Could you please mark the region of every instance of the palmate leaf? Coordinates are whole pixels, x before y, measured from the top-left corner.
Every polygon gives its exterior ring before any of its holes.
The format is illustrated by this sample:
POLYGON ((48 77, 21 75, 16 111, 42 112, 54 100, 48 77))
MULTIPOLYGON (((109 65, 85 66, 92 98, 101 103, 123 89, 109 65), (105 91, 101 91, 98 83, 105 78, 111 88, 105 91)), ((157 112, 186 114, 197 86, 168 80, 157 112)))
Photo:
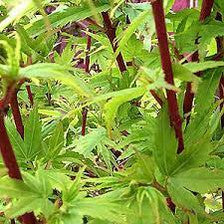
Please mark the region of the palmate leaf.
POLYGON ((41 132, 41 124, 37 108, 36 108, 30 113, 29 118, 25 124, 24 133, 24 141, 26 148, 25 154, 28 160, 33 160, 38 154, 41 150, 41 143, 42 139, 41 132))
POLYGON ((214 100, 215 91, 217 90, 220 78, 222 73, 222 69, 217 69, 213 71, 209 71, 204 74, 204 79, 202 83, 199 86, 198 93, 197 91, 195 102, 195 113, 196 111, 197 115, 207 113, 209 110, 214 100), (206 102, 208 103, 204 103, 204 100, 206 96, 206 102))
POLYGON ((67 214, 62 214, 57 220, 57 217, 52 217, 52 221, 51 219, 49 223, 52 224, 61 224, 61 223, 65 224, 69 224, 73 223, 78 224, 83 224, 83 216, 79 214, 73 213, 69 213, 71 214, 65 213, 67 214))
POLYGON ((215 191, 219 188, 223 188, 224 186, 224 171, 222 170, 210 170, 206 168, 202 167, 198 168, 194 168, 181 172, 171 178, 175 179, 175 183, 195 192, 204 193, 215 191))
POLYGON ((184 64, 183 66, 189 70, 193 73, 200 72, 198 71, 203 71, 209 69, 211 69, 219 67, 224 67, 224 62, 222 61, 206 61, 204 62, 192 62, 184 64))
POLYGON ((84 216, 90 216, 90 217, 102 220, 107 220, 113 223, 118 224, 127 224, 126 220, 125 215, 129 211, 125 207, 115 201, 111 200, 110 199, 109 197, 105 197, 105 194, 103 198, 98 197, 92 198, 84 198, 81 200, 75 201, 71 204, 71 208, 69 210, 70 213, 76 213, 80 214, 84 216))
POLYGON ((25 77, 31 79, 46 79, 44 80, 52 79, 61 81, 64 84, 74 89, 79 95, 89 97, 93 95, 92 91, 88 85, 77 76, 76 73, 81 73, 81 70, 75 69, 73 69, 69 67, 65 67, 61 65, 57 64, 49 63, 39 63, 41 64, 36 64, 23 68, 21 68, 19 73, 21 77, 25 77), (73 71, 75 74, 73 75, 68 71, 73 71))
POLYGON ((12 219, 22 215, 28 212, 37 211, 41 211, 45 216, 47 219, 48 213, 53 213, 55 208, 54 207, 54 206, 49 200, 45 199, 45 200, 34 197, 27 197, 22 199, 21 199, 13 203, 13 207, 10 208, 5 210, 5 215, 10 219, 12 219))
POLYGON ((117 56, 122 49, 126 47, 125 46, 128 41, 139 26, 143 24, 147 19, 152 19, 152 15, 150 14, 148 10, 142 12, 132 21, 131 25, 129 25, 127 29, 117 37, 119 43, 118 46, 119 46, 115 53, 115 56, 117 56))
POLYGON ((163 108, 158 118, 157 129, 156 133, 155 134, 155 143, 156 147, 153 153, 155 158, 156 163, 160 170, 163 174, 168 175, 173 171, 176 161, 177 155, 176 157, 177 149, 177 142, 174 131, 170 126, 168 112, 166 108, 168 108, 166 107, 164 108, 163 108))
POLYGON ((114 157, 111 151, 110 152, 110 147, 114 147, 114 143, 108 138, 106 133, 106 129, 102 127, 98 127, 100 128, 94 129, 89 133, 79 139, 77 144, 76 144, 69 146, 69 149, 72 149, 73 151, 78 153, 86 158, 93 160, 94 160, 94 156, 93 151, 96 150, 98 155, 101 156, 102 159, 110 170, 112 173, 112 164, 116 164, 114 157))
POLYGON ((135 87, 137 88, 132 88, 123 90, 116 92, 114 92, 114 97, 105 104, 103 109, 104 111, 104 116, 107 128, 109 133, 111 133, 111 129, 114 123, 115 118, 117 114, 118 108, 123 104, 131 100, 139 97, 143 95, 146 91, 147 90, 143 87, 135 87))
POLYGON ((155 164, 152 158, 153 157, 150 157, 141 153, 136 152, 137 156, 137 160, 136 161, 131 167, 126 169, 123 173, 127 176, 122 178, 126 181, 128 182, 131 181, 134 181, 141 184, 148 184, 154 180, 155 164))
POLYGON ((16 200, 12 202, 12 206, 8 207, 6 207, 5 212, 7 217, 12 218, 18 217, 19 216, 27 212, 29 212, 33 211, 37 214, 43 214, 47 219, 49 215, 51 215, 55 210, 55 208, 53 204, 48 198, 51 196, 52 190, 51 186, 46 177, 41 174, 42 173, 37 173, 35 177, 27 173, 24 176, 25 186, 29 188, 30 192, 31 193, 24 192, 24 193, 21 191, 19 196, 13 197, 17 199, 16 200))
POLYGON ((50 160, 53 159, 58 156, 58 155, 62 149, 64 144, 64 133, 63 126, 61 122, 59 122, 55 128, 50 139, 49 138, 49 142, 47 156, 50 160))
POLYGON ((192 117, 190 123, 187 127, 186 129, 185 140, 184 138, 186 148, 192 147, 190 146, 199 140, 197 139, 203 138, 206 132, 210 131, 209 129, 210 125, 209 124, 212 113, 215 108, 213 103, 216 90, 217 90, 222 70, 218 69, 211 72, 208 72, 204 73, 202 82, 199 84, 198 89, 195 100, 195 105, 194 112, 196 113, 195 117, 192 117), (206 102, 205 104, 205 100, 206 98, 206 102))
MULTIPOLYGON (((52 28, 61 27, 69 23, 82 20, 88 17, 91 17, 93 14, 108 10, 111 7, 107 4, 103 3, 99 4, 96 4, 94 10, 91 10, 90 6, 85 5, 78 7, 71 7, 64 9, 61 11, 55 12, 47 16, 50 22, 52 28)), ((40 19, 32 24, 32 26, 27 29, 27 32, 31 35, 37 36, 38 35, 46 31, 46 29, 44 19, 40 19)))
POLYGON ((173 224, 177 223, 175 218, 169 210, 166 204, 164 196, 158 191, 156 189, 149 187, 139 187, 135 196, 134 198, 132 195, 132 200, 130 200, 129 204, 130 210, 131 208, 133 212, 131 213, 127 216, 127 220, 129 224, 137 224, 142 223, 146 224, 165 223, 163 224, 173 223, 173 224))
POLYGON ((204 136, 204 137, 200 139, 196 142, 190 146, 186 148, 185 149, 183 153, 177 157, 177 159, 175 162, 174 168, 171 175, 173 175, 192 168, 198 167, 204 164, 209 157, 209 155, 213 150, 213 148, 207 135, 204 136))
POLYGON ((172 200, 175 204, 176 205, 181 208, 185 208, 186 209, 195 211, 199 213, 204 213, 204 210, 200 204, 199 201, 196 196, 193 195, 193 193, 186 189, 180 184, 175 181, 175 179, 171 178, 170 178, 167 186, 168 192, 172 199, 172 200))
POLYGON ((6 125, 7 131, 9 135, 10 139, 10 141, 16 154, 17 159, 20 161, 25 160, 23 159, 28 160, 28 158, 26 154, 26 146, 23 140, 20 135, 16 129, 15 125, 13 124, 11 120, 7 119, 6 120, 6 125))
POLYGON ((20 180, 13 179, 6 177, 1 178, 0 185, 0 190, 1 192, 0 197, 8 197, 14 199, 10 205, 5 207, 4 210, 6 217, 11 219, 19 216, 27 212, 35 211, 43 214, 47 217, 51 213, 55 210, 53 205, 48 199, 52 191, 51 187, 48 182, 42 174, 37 174, 35 177, 27 173, 24 173, 24 182, 20 180))
POLYGON ((92 151, 98 144, 102 142, 102 141, 106 136, 106 131, 104 128, 100 127, 92 131, 86 135, 80 138, 75 148, 74 147, 74 151, 79 153, 83 155, 88 158, 89 156, 91 159, 92 151))
POLYGON ((26 184, 19 180, 12 179, 8 177, 2 177, 0 183, 0 196, 1 198, 6 197, 17 198, 21 196, 27 195, 27 197, 32 196, 33 194, 33 193, 29 187, 26 184))
POLYGON ((10 120, 6 120, 6 124, 8 135, 9 133, 10 140, 12 144, 16 154, 18 160, 21 162, 31 161, 34 160, 35 156, 37 156, 41 150, 41 138, 42 140, 41 131, 41 125, 38 114, 37 109, 34 109, 30 114, 28 119, 27 119, 25 123, 24 134, 24 142, 23 140, 16 129, 16 128, 10 120))

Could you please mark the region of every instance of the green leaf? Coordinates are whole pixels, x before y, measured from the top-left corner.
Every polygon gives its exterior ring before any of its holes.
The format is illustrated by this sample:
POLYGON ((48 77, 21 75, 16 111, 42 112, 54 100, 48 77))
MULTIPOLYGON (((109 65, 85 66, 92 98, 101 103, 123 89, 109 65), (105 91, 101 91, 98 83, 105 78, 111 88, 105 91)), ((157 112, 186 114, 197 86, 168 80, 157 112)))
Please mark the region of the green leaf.
POLYGON ((200 168, 195 168, 187 170, 177 174, 172 178, 175 178, 175 183, 179 184, 192 191, 202 193, 202 194, 210 192, 215 191, 219 188, 224 188, 224 181, 223 183, 224 175, 224 171, 215 169, 216 170, 210 170, 206 168, 202 167, 200 168))
POLYGON ((106 135, 106 131, 104 128, 100 127, 100 128, 95 129, 86 135, 80 138, 74 150, 76 152, 83 155, 88 158, 89 156, 90 158, 92 154, 92 150, 104 139, 105 139, 106 135))
POLYGON ((28 119, 25 125, 24 134, 24 142, 26 146, 26 157, 30 160, 32 160, 40 153, 41 149, 41 143, 42 139, 41 134, 41 124, 37 108, 35 108, 30 114, 28 119))
POLYGON ((207 61, 203 62, 191 62, 184 64, 184 67, 189 70, 193 73, 200 72, 198 71, 203 71, 209 69, 213 69, 218 67, 222 67, 224 66, 224 62, 222 61, 207 61))
POLYGON ((64 144, 64 133, 63 126, 61 122, 59 122, 54 130, 50 139, 49 140, 49 147, 48 156, 51 160, 52 159, 58 156, 58 155, 62 149, 64 144))
POLYGON ((193 72, 191 71, 183 65, 176 63, 177 64, 173 64, 172 67, 175 79, 176 78, 177 78, 182 81, 188 82, 192 82, 192 91, 195 92, 196 92, 198 85, 200 81, 200 78, 193 74, 193 72))
POLYGON ((117 223, 122 224, 126 223, 124 214, 126 209, 121 205, 110 200, 110 198, 105 198, 105 195, 104 198, 97 197, 93 198, 85 198, 79 201, 78 201, 72 205, 71 212, 77 212, 80 214, 85 215, 102 220, 107 220, 117 224, 117 223))
POLYGON ((145 92, 146 91, 145 88, 141 87, 136 87, 138 88, 134 88, 122 90, 114 93, 114 97, 110 100, 104 105, 104 116, 107 128, 109 132, 110 133, 119 107, 126 102, 139 97, 143 95, 145 92))
POLYGON ((219 69, 212 72, 207 72, 203 75, 203 79, 201 83, 199 84, 197 93, 195 99, 195 105, 194 112, 196 113, 195 117, 192 115, 190 123, 187 127, 185 132, 185 137, 184 141, 187 148, 191 147, 192 144, 196 143, 196 142, 211 131, 209 128, 210 126, 210 118, 215 108, 214 101, 215 93, 218 87, 220 78, 221 76, 221 72, 219 69), (205 100, 206 98, 206 102, 205 104, 205 100))
POLYGON ((56 64, 50 63, 39 63, 41 64, 36 64, 23 68, 20 69, 20 76, 25 77, 29 79, 39 78, 40 79, 52 79, 61 81, 64 84, 72 88, 80 95, 89 97, 93 95, 92 91, 85 82, 80 79, 77 75, 73 75, 68 71, 72 71, 71 70, 75 73, 78 73, 82 71, 77 69, 73 69, 70 67, 68 67, 56 64))
POLYGON ((74 57, 74 54, 75 52, 72 45, 73 45, 74 40, 71 38, 68 42, 66 46, 61 55, 60 55, 56 52, 54 52, 54 57, 55 63, 60 64, 64 66, 64 65, 71 66, 71 63, 74 57))
POLYGON ((12 219, 22 215, 36 210, 39 211, 43 211, 43 214, 47 215, 46 212, 47 211, 52 210, 52 213, 54 208, 52 203, 46 199, 45 200, 36 198, 34 197, 27 197, 22 199, 21 199, 16 202, 13 203, 13 207, 6 209, 5 213, 8 218, 12 219))
POLYGON ((9 135, 10 139, 10 141, 16 154, 17 159, 21 160, 22 162, 22 159, 28 160, 26 153, 26 146, 23 140, 17 130, 14 124, 8 119, 6 119, 6 125, 7 131, 9 135))
POLYGON ((170 181, 169 182, 167 186, 168 192, 171 197, 174 204, 181 208, 183 208, 187 209, 191 211, 192 210, 201 213, 205 212, 204 211, 199 202, 199 201, 196 196, 193 195, 193 193, 186 189, 178 182, 176 182, 176 179, 172 178, 168 180, 170 181))
POLYGON ((211 72, 207 72, 203 75, 204 77, 202 82, 200 83, 197 94, 196 93, 195 106, 195 111, 198 115, 201 114, 202 116, 207 113, 211 107, 211 106, 214 101, 214 99, 215 93, 218 87, 220 78, 222 73, 222 70, 218 69, 216 70, 211 72), (206 102, 205 104, 205 100, 206 98, 206 102))
POLYGON ((158 166, 160 170, 164 175, 168 175, 173 171, 173 167, 175 164, 176 157, 177 151, 177 142, 174 131, 170 126, 169 118, 167 108, 166 106, 165 108, 163 108, 158 118, 157 129, 156 128, 155 139, 155 143, 156 147, 154 151, 154 155, 156 163, 158 166))
POLYGON ((32 195, 33 193, 27 185, 20 180, 12 179, 8 177, 2 177, 0 183, 0 196, 2 197, 6 197, 17 198, 22 196, 26 196, 28 197, 32 195))
POLYGON ((15 7, 13 7, 4 20, 0 22, 0 32, 2 32, 6 27, 17 19, 17 20, 24 16, 24 15, 33 5, 33 1, 31 0, 27 0, 23 2, 18 2, 15 7))
POLYGON ((139 187, 135 196, 131 201, 130 205, 129 205, 132 210, 132 212, 128 214, 127 219, 128 223, 133 224, 145 223, 149 224, 162 223, 173 223, 173 224, 177 223, 176 220, 170 211, 169 211, 167 206, 165 200, 164 196, 158 191, 156 189, 149 187, 139 187), (147 212, 147 211, 151 211, 152 212, 147 212))
MULTIPOLYGON (((95 13, 99 13, 107 10, 111 7, 107 4, 103 3, 95 6, 94 11, 88 6, 86 5, 78 7, 69 7, 60 11, 55 12, 47 16, 47 17, 50 22, 52 28, 62 27, 67 24, 72 22, 76 22, 92 16, 95 13)), ((27 29, 27 32, 31 35, 37 36, 38 35, 46 31, 47 27, 45 27, 45 23, 44 18, 33 23, 31 27, 27 29)))
POLYGON ((152 17, 148 10, 141 12, 132 22, 124 32, 120 34, 117 38, 119 43, 118 44, 119 47, 118 48, 115 53, 115 58, 119 53, 122 49, 123 49, 130 38, 136 30, 140 25, 144 24, 144 22, 148 19, 152 19, 152 17))
POLYGON ((152 158, 148 156, 141 153, 136 152, 137 156, 137 160, 131 167, 126 169, 126 171, 124 171, 127 177, 126 176, 125 180, 132 181, 134 180, 135 181, 138 183, 147 184, 153 181, 154 180, 155 164, 152 158))
POLYGON ((196 142, 194 142, 184 150, 182 154, 178 156, 176 162, 175 167, 172 172, 172 175, 182 172, 182 171, 197 167, 198 167, 201 165, 205 164, 206 160, 209 158, 209 154, 213 151, 213 148, 208 137, 208 136, 205 135, 204 137, 200 139, 196 142))

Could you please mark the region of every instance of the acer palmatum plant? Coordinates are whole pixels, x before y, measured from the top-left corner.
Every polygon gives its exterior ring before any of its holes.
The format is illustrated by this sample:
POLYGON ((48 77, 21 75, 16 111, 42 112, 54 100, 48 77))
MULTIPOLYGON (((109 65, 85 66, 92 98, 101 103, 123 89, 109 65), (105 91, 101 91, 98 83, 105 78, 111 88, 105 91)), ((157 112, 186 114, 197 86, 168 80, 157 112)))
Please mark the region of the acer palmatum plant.
POLYGON ((223 222, 223 181, 224 175, 223 152, 223 93, 222 76, 224 64, 223 59, 223 18, 223 1, 203 1, 198 7, 195 1, 165 1, 159 0, 145 1, 50 1, 40 2, 31 0, 26 2, 16 1, 3 1, 1 7, 0 34, 0 92, 1 96, 0 137, 0 149, 2 157, 0 181, 0 222, 8 223, 91 224, 188 223, 203 223, 210 224, 223 222))

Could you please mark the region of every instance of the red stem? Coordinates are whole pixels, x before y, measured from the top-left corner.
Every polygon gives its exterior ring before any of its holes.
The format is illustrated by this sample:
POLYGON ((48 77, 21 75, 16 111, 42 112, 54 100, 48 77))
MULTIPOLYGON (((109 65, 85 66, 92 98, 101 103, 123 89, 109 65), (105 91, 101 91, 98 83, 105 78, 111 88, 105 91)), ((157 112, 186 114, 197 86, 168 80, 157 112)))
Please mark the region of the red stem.
MULTIPOLYGON (((102 15, 104 23, 104 27, 106 31, 106 33, 110 41, 114 52, 116 52, 117 46, 117 45, 118 44, 114 43, 116 39, 116 29, 113 25, 109 16, 108 12, 102 12, 102 15)), ((119 69, 121 73, 125 72, 127 70, 123 57, 121 53, 119 53, 116 59, 118 64, 119 69)))
POLYGON ((200 16, 199 20, 202 22, 204 22, 206 18, 210 16, 214 2, 214 0, 203 0, 202 5, 200 16))
POLYGON ((23 140, 24 138, 24 124, 23 126, 22 118, 19 107, 17 95, 17 91, 15 90, 11 97, 10 104, 12 111, 13 116, 17 130, 18 132, 22 138, 23 140))
POLYGON ((91 36, 87 35, 87 46, 86 50, 85 65, 85 72, 89 73, 90 71, 90 58, 89 54, 91 47, 91 45, 92 41, 91 36))
POLYGON ((82 115, 82 136, 85 136, 86 132, 87 117, 88 109, 87 108, 83 108, 82 115))
MULTIPOLYGON (((3 160, 5 165, 8 170, 8 173, 9 177, 20 180, 22 180, 22 176, 12 147, 5 125, 4 116, 4 112, 9 103, 10 102, 15 90, 14 86, 16 85, 12 84, 7 90, 7 92, 5 96, 0 102, 0 140, 1 138, 0 145, 0 149, 3 160)), ((33 213, 27 213, 20 217, 21 218, 24 224, 34 224, 36 223, 36 219, 33 213)))
MULTIPOLYGON (((165 22, 165 18, 163 6, 163 0, 159 0, 152 2, 152 6, 156 29, 158 40, 161 59, 162 67, 165 75, 165 79, 168 84, 174 85, 174 83, 172 67, 171 59, 169 50, 167 34, 165 22)), ((182 124, 181 117, 179 113, 177 100, 175 91, 170 90, 166 90, 167 96, 169 113, 170 117, 171 124, 174 128, 178 142, 178 153, 182 152, 184 148, 183 136, 182 131, 182 124)))
POLYGON ((34 104, 33 96, 30 85, 26 85, 26 88, 29 100, 30 100, 30 105, 33 106, 34 104))
MULTIPOLYGON (((102 12, 102 15, 104 23, 104 27, 106 31, 106 33, 110 41, 114 52, 116 52, 117 48, 118 47, 116 43, 114 43, 116 39, 116 29, 113 24, 109 16, 108 12, 102 12)), ((122 73, 128 70, 127 69, 127 68, 124 61, 123 57, 121 53, 119 53, 116 59, 117 61, 120 72, 122 73)), ((161 99, 154 90, 151 90, 150 92, 158 103, 162 106, 163 102, 161 99)))
POLYGON ((154 98, 162 108, 163 105, 163 101, 162 100, 154 90, 150 90, 150 92, 154 98))
MULTIPOLYGON (((90 73, 90 58, 89 54, 91 47, 92 40, 91 36, 87 35, 87 44, 86 51, 85 66, 85 71, 86 73, 90 73)), ((88 109, 85 107, 84 106, 82 113, 82 136, 85 136, 86 132, 87 119, 88 109)))
MULTIPOLYGON (((194 95, 193 91, 192 93, 191 83, 187 83, 187 86, 184 99, 184 103, 183 110, 185 115, 187 115, 187 123, 189 123, 190 115, 191 110, 192 110, 194 95)), ((204 22, 207 17, 210 16, 212 9, 214 1, 215 0, 203 0, 202 5, 199 21, 204 22)), ((199 58, 198 51, 193 54, 192 59, 193 62, 198 62, 199 60, 199 58)), ((201 73, 196 73, 197 76, 201 76, 203 74, 201 73)), ((196 41, 197 43, 197 40, 196 41)))

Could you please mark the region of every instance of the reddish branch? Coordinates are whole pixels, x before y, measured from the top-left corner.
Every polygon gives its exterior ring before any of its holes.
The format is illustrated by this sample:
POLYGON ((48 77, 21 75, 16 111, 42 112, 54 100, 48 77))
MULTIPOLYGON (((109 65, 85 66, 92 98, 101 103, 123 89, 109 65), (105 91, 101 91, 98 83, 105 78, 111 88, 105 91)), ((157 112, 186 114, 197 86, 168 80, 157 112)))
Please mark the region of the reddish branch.
MULTIPOLYGON (((14 94, 15 88, 15 83, 12 83, 8 88, 5 96, 0 101, 0 140, 1 138, 0 145, 0 149, 4 163, 6 167, 8 170, 8 175, 12 178, 20 180, 22 180, 22 176, 12 147, 5 125, 4 116, 4 112, 11 100, 14 94)), ((27 213, 22 216, 21 217, 23 223, 26 224, 34 224, 36 223, 36 219, 33 213, 27 213)))
MULTIPOLYGON (((165 75, 165 79, 168 84, 174 85, 174 81, 172 67, 171 59, 169 50, 168 41, 165 22, 165 18, 163 6, 163 0, 159 0, 152 2, 152 6, 155 23, 159 46, 161 59, 162 67, 165 75)), ((178 142, 178 153, 182 152, 184 148, 183 136, 182 131, 182 122, 181 117, 179 113, 177 100, 176 95, 176 93, 172 90, 166 90, 167 94, 168 106, 171 124, 174 128, 178 142)))
MULTIPOLYGON (((184 99, 184 103, 183 110, 185 115, 187 115, 187 122, 189 122, 190 117, 189 115, 192 109, 194 96, 194 93, 192 92, 191 83, 187 83, 187 86, 184 99)), ((203 0, 202 5, 199 21, 204 22, 207 17, 210 16, 212 9, 214 1, 215 0, 203 0)), ((194 62, 198 62, 199 60, 199 56, 198 52, 195 52, 192 57, 192 61, 194 62)), ((200 76, 203 74, 199 73, 196 73, 196 75, 200 76)), ((197 39, 196 42, 197 44, 197 39)))
MULTIPOLYGON (((33 94, 32 94, 30 85, 27 84, 26 87, 27 92, 31 107, 32 106, 34 105, 33 94)), ((32 63, 32 57, 30 56, 28 56, 26 65, 24 62, 23 64, 22 62, 21 67, 25 67, 29 65, 32 65, 33 61, 32 63)), ((28 81, 29 83, 29 80, 25 80, 28 81)))
POLYGON ((22 120, 22 116, 21 115, 19 106, 18 102, 17 93, 18 93, 16 89, 12 94, 10 102, 10 107, 11 107, 14 120, 17 130, 22 138, 24 138, 24 128, 22 120))
POLYGON ((30 85, 26 85, 26 89, 27 91, 28 97, 30 101, 31 106, 35 105, 34 104, 33 96, 30 85))
MULTIPOLYGON (((85 71, 86 73, 90 73, 90 57, 89 52, 90 54, 92 40, 91 36, 87 35, 87 45, 86 49, 85 66, 85 71)), ((85 136, 86 132, 86 130, 87 118, 88 110, 85 106, 82 111, 82 136, 85 136)))
POLYGON ((87 45, 86 50, 85 65, 85 72, 89 73, 90 71, 90 55, 89 55, 91 47, 91 41, 92 43, 91 38, 91 36, 87 35, 87 45))
POLYGON ((214 0, 203 0, 202 5, 200 16, 200 18, 199 18, 201 22, 204 22, 205 19, 210 16, 214 2, 214 0))
MULTIPOLYGON (((107 35, 110 41, 114 52, 116 52, 117 48, 117 43, 115 43, 116 37, 116 29, 111 21, 110 17, 109 16, 108 12, 102 12, 102 15, 104 23, 104 27, 107 35)), ((126 71, 127 70, 126 67, 123 57, 121 53, 119 53, 116 59, 118 64, 119 70, 120 68, 121 73, 126 71)))
MULTIPOLYGON (((115 43, 116 39, 116 26, 115 28, 109 16, 108 12, 102 12, 102 15, 104 23, 104 27, 106 31, 106 33, 110 41, 114 52, 116 52, 118 45, 117 47, 117 43, 115 43)), ((127 71, 127 68, 122 55, 123 54, 119 53, 116 59, 117 63, 118 63, 118 67, 121 73, 127 71)), ((157 94, 154 90, 150 90, 150 92, 158 103, 159 103, 161 107, 163 105, 163 101, 162 100, 157 94)))
POLYGON ((85 136, 86 132, 86 128, 87 120, 88 109, 84 107, 82 111, 82 136, 85 136))

